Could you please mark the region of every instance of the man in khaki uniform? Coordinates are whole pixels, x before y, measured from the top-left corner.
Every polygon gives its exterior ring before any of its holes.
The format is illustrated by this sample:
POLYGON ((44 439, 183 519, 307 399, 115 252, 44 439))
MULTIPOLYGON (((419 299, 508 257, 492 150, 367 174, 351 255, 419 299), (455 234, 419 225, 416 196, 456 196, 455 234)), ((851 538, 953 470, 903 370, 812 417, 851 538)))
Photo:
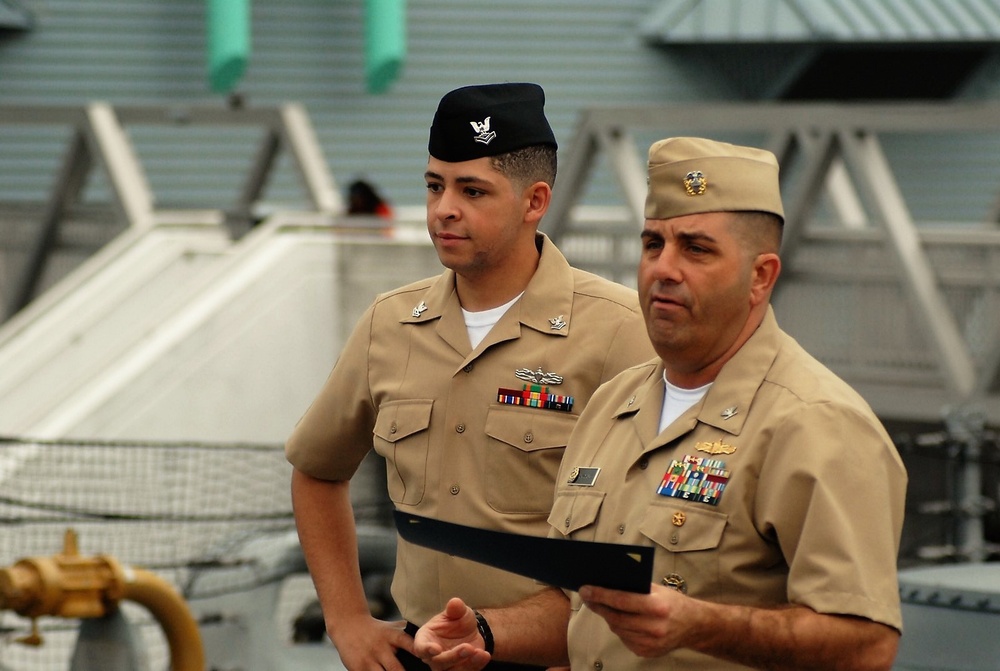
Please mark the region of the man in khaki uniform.
POLYGON ((903 518, 906 475, 894 445, 869 407, 857 394, 780 330, 768 301, 780 270, 779 250, 783 217, 776 159, 769 152, 696 138, 674 138, 654 143, 649 152, 649 183, 638 277, 640 301, 657 359, 624 372, 599 390, 583 413, 559 472, 550 523, 554 537, 654 546, 654 583, 649 594, 633 594, 586 586, 576 593, 550 589, 508 609, 483 610, 478 630, 471 612, 457 599, 417 634, 417 652, 438 668, 475 668, 488 658, 483 640, 488 637, 496 658, 550 664, 571 663, 573 669, 890 669, 902 627, 895 567, 903 518), (526 626, 525 607, 535 620, 551 622, 549 627, 526 626))
POLYGON ((357 324, 327 382, 286 443, 286 454, 293 467, 293 504, 303 550, 322 605, 328 633, 349 670, 425 668, 412 654, 412 633, 456 594, 475 606, 500 605, 536 592, 540 587, 531 580, 447 556, 399 541, 392 594, 408 625, 377 621, 370 615, 362 588, 348 482, 364 457, 372 448, 387 461, 388 492, 396 507, 431 518, 524 534, 545 535, 557 468, 575 421, 597 386, 652 355, 634 291, 570 267, 557 248, 536 230, 549 204, 555 175, 556 142, 543 111, 544 93, 534 84, 502 84, 461 88, 442 98, 431 128, 426 174, 428 230, 446 272, 379 296, 357 324))

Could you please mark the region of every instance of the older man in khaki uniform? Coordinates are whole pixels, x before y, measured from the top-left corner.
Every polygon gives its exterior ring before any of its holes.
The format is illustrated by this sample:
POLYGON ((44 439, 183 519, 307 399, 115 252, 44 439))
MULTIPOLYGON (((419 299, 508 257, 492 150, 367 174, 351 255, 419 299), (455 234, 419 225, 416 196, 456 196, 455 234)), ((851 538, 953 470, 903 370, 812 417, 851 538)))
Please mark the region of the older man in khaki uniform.
MULTIPOLYGON (((412 638, 399 624, 376 621, 368 612, 359 575, 354 523, 346 484, 371 448, 387 461, 388 492, 396 507, 428 517, 493 529, 545 536, 560 457, 581 411, 599 385, 652 355, 634 291, 573 268, 537 227, 549 204, 555 173, 556 142, 543 112, 544 94, 534 84, 502 84, 461 88, 443 97, 431 126, 426 174, 428 229, 446 272, 378 297, 357 324, 326 384, 287 442, 286 451, 293 470, 293 503, 303 549, 321 601, 328 631, 349 670, 420 668, 424 665, 412 655, 412 638)), ((540 590, 531 580, 414 546, 399 540, 392 594, 412 633, 456 594, 477 607, 501 605, 540 590)))
POLYGON ((902 627, 895 566, 903 518, 906 474, 893 444, 865 401, 779 329, 768 300, 780 270, 779 250, 782 213, 776 160, 769 152, 696 138, 672 138, 652 145, 649 155, 649 187, 638 277, 640 300, 657 359, 624 372, 597 392, 581 418, 561 465, 550 523, 557 538, 650 545, 656 550, 651 594, 633 594, 586 586, 575 593, 550 589, 508 609, 484 610, 475 630, 471 613, 457 599, 417 634, 417 652, 436 667, 475 667, 490 657, 482 648, 495 646, 495 658, 572 665, 572 669, 890 669, 902 627), (551 623, 547 628, 525 627, 525 612, 551 623))

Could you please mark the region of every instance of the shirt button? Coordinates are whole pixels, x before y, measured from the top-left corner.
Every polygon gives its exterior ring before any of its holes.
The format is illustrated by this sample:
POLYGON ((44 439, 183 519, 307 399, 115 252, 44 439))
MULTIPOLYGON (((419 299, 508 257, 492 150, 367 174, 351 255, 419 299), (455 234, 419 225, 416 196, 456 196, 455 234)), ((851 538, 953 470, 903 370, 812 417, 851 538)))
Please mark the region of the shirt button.
POLYGON ((625 530, 625 526, 624 524, 620 524, 618 527, 618 532, 620 535, 624 534, 625 530))
POLYGON ((594 667, 595 671, 602 671, 603 667, 603 662, 599 660, 594 662, 594 667))
POLYGON ((644 458, 642 459, 641 459, 639 463, 639 467, 641 470, 645 470, 649 467, 649 463, 648 459, 644 458))
POLYGON ((672 519, 672 525, 679 527, 684 525, 686 521, 686 514, 682 511, 678 511, 673 514, 672 519))
POLYGON ((456 425, 455 429, 457 433, 463 433, 466 429, 466 425, 465 427, 464 423, 460 423, 456 425))
POLYGON ((527 443, 531 443, 533 440, 533 435, 530 431, 524 435, 524 442, 527 443))
POLYGON ((450 491, 452 495, 457 495, 460 491, 460 487, 456 484, 450 487, 450 491))
POLYGON ((467 373, 468 373, 472 372, 473 368, 473 364, 471 363, 463 367, 463 371, 467 373))
POLYGON ((673 532, 670 537, 669 542, 674 545, 678 544, 679 540, 679 536, 677 532, 673 532))
POLYGON ((393 434, 397 432, 397 426, 395 422, 393 422, 390 428, 390 433, 394 433, 393 434))
POLYGON ((570 518, 566 518, 564 524, 564 525, 567 529, 570 525, 570 518))

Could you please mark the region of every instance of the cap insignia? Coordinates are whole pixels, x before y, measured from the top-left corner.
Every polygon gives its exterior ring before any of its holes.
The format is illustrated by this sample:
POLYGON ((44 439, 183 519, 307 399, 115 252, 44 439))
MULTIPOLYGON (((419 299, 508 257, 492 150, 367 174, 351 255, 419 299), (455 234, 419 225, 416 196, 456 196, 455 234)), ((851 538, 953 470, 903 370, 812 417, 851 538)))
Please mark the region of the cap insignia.
POLYGON ((474 141, 482 144, 487 145, 496 137, 496 133, 490 130, 491 117, 486 117, 483 122, 470 121, 473 130, 478 134, 474 137, 474 141))
POLYGON ((689 171, 684 178, 684 184, 687 194, 693 196, 698 196, 704 194, 707 188, 707 180, 701 171, 689 171))

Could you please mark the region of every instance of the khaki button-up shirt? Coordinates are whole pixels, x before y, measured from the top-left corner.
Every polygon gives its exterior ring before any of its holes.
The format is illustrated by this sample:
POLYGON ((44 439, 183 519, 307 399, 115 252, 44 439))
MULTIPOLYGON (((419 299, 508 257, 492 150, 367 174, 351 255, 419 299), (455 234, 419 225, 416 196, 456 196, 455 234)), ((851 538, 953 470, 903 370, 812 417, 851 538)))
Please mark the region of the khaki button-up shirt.
MULTIPOLYGON (((797 603, 822 613, 856 615, 901 629, 896 563, 903 518, 906 474, 895 447, 866 402, 780 330, 770 309, 763 323, 735 357, 727 363, 702 400, 658 434, 658 425, 664 398, 663 366, 658 360, 627 371, 599 391, 585 412, 564 457, 550 520, 553 536, 654 546, 654 582, 680 588, 693 598, 767 608, 797 603), (575 486, 570 479, 573 469, 601 468, 593 486, 575 486)), ((640 659, 625 648, 600 617, 583 607, 574 592, 568 644, 573 668, 654 669, 734 669, 743 667, 682 649, 658 659, 640 659)))
MULTIPOLYGON (((348 480, 372 448, 387 461, 388 492, 396 507, 420 515, 466 525, 541 536, 546 536, 556 473, 566 444, 580 412, 596 388, 619 372, 653 356, 634 291, 573 268, 548 239, 540 235, 541 255, 537 270, 524 293, 475 349, 471 348, 451 271, 380 296, 357 324, 322 391, 297 426, 285 446, 288 459, 297 468, 317 478, 348 480), (508 390, 520 393, 527 386, 548 395, 534 406, 513 404, 508 390)), ((540 589, 534 581, 399 541, 392 593, 402 615, 418 625, 442 610, 448 598, 459 596, 475 608, 508 603, 540 589)))

